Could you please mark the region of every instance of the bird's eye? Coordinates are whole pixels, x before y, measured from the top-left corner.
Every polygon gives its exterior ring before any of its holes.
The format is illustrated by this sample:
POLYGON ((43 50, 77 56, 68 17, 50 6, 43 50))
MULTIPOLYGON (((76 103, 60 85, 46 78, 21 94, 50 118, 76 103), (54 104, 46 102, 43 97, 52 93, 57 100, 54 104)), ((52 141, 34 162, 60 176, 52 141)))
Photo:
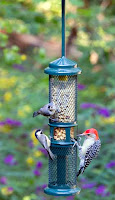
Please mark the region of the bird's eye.
POLYGON ((89 136, 90 136, 90 134, 86 134, 89 136))

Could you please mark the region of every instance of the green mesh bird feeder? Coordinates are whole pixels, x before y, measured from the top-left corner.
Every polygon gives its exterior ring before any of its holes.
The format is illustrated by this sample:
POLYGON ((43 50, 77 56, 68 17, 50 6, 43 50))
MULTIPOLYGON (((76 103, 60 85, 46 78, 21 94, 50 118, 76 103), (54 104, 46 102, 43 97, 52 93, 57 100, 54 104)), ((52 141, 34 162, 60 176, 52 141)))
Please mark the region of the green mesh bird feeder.
POLYGON ((77 75, 81 73, 81 69, 78 66, 76 62, 70 60, 65 57, 65 0, 62 0, 62 57, 50 63, 48 68, 45 69, 45 73, 49 75, 49 102, 54 102, 56 106, 58 111, 56 119, 57 118, 55 122, 50 119, 49 120, 50 131, 51 145, 51 150, 55 157, 54 161, 49 158, 49 180, 48 187, 43 191, 47 194, 57 196, 67 196, 74 195, 80 192, 80 190, 77 186, 77 181, 76 177, 77 171, 77 148, 71 140, 72 138, 76 137, 75 132, 75 128, 77 125, 77 75))

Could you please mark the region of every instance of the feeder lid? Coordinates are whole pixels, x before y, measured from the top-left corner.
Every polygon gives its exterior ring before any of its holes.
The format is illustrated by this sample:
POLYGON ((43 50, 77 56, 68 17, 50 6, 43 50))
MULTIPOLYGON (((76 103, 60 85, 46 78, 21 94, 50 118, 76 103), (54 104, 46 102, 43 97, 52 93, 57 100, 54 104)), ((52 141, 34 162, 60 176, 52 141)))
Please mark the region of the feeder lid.
POLYGON ((46 74, 55 75, 74 75, 81 74, 81 69, 80 69, 75 61, 70 60, 63 56, 64 57, 58 58, 58 59, 51 62, 50 61, 49 67, 48 67, 44 70, 46 74))

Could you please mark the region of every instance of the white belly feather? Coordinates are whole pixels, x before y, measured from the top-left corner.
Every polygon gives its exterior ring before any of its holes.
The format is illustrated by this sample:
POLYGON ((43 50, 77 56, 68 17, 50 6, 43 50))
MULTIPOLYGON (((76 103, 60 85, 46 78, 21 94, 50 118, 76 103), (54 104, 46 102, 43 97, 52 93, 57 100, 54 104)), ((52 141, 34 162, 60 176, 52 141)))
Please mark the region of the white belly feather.
POLYGON ((83 144, 82 147, 81 155, 84 156, 85 155, 87 150, 90 146, 94 144, 94 142, 95 142, 93 138, 91 139, 86 139, 83 144))

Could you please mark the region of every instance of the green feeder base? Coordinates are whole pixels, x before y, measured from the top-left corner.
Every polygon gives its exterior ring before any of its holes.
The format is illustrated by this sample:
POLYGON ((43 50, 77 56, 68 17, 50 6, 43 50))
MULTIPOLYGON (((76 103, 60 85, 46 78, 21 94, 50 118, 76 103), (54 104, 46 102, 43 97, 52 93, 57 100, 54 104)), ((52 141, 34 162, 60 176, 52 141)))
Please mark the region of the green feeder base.
POLYGON ((58 196, 69 196, 77 194, 81 193, 80 192, 80 188, 68 189, 56 189, 47 187, 47 188, 44 189, 44 192, 49 195, 58 196))

